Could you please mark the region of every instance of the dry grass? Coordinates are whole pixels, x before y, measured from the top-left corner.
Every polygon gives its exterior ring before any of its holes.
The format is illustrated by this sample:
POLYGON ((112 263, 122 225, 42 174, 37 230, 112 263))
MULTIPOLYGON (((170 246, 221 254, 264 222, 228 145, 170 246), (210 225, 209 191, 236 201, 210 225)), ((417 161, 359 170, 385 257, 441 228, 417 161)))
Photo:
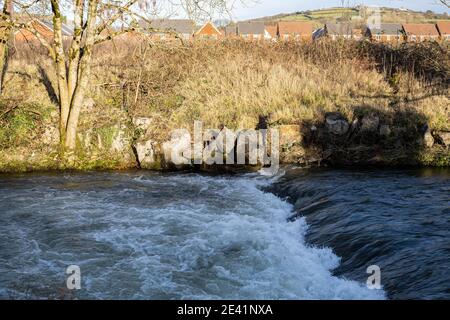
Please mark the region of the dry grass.
MULTIPOLYGON (((423 114, 433 129, 450 129, 450 104, 448 84, 448 47, 439 47, 445 59, 430 62, 430 56, 423 57, 425 47, 385 48, 361 45, 355 42, 317 42, 310 44, 272 43, 248 43, 237 41, 157 44, 136 40, 132 41, 110 43, 98 48, 94 60, 93 77, 89 94, 96 102, 96 107, 83 113, 80 128, 100 127, 120 121, 130 116, 146 116, 154 119, 154 134, 163 137, 172 128, 191 128, 194 120, 202 120, 207 127, 254 128, 260 116, 268 117, 271 124, 289 124, 320 121, 326 112, 340 111, 350 120, 365 107, 373 112, 377 111, 386 122, 394 124, 396 113, 408 111, 412 114, 423 114), (405 54, 414 54, 415 50, 420 53, 412 64, 405 63, 405 54), (388 61, 386 57, 394 55, 396 59, 388 61), (436 85, 437 78, 441 85, 436 85), (434 69, 427 69, 431 65, 434 69)), ((12 58, 5 91, 7 99, 22 99, 56 107, 44 84, 54 83, 51 63, 43 56, 24 51, 12 58)))
MULTIPOLYGON (((105 48, 98 50, 96 75, 97 87, 103 85, 103 90, 97 91, 97 98, 114 96, 134 115, 151 117, 155 119, 156 131, 169 131, 162 128, 190 128, 194 120, 201 120, 209 127, 254 128, 260 116, 268 117, 272 124, 290 124, 322 120, 327 111, 341 111, 349 120, 355 116, 355 111, 365 106, 378 111, 381 116, 392 122, 397 113, 407 110, 417 114, 424 114, 434 129, 450 129, 449 93, 448 86, 450 66, 448 60, 435 61, 435 55, 424 56, 425 47, 421 45, 401 48, 384 48, 391 58, 395 52, 395 59, 391 61, 380 55, 380 48, 351 42, 317 42, 310 44, 270 43, 256 44, 230 41, 221 43, 207 43, 156 45, 117 51, 123 53, 116 56, 102 53, 111 51, 105 48), (107 78, 110 85, 103 84, 107 78)), ((448 54, 448 47, 438 47, 443 57, 448 54)))

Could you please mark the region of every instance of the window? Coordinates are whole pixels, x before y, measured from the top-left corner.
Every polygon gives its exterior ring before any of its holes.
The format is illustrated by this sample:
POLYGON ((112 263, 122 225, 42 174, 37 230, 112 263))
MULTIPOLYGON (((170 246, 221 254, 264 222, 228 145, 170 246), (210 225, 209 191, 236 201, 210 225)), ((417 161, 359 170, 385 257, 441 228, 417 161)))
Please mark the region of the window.
POLYGON ((255 34, 254 33, 253 38, 257 40, 261 38, 261 35, 259 34, 255 34))
POLYGON ((412 35, 411 38, 412 41, 416 41, 417 39, 418 38, 414 35, 412 35))

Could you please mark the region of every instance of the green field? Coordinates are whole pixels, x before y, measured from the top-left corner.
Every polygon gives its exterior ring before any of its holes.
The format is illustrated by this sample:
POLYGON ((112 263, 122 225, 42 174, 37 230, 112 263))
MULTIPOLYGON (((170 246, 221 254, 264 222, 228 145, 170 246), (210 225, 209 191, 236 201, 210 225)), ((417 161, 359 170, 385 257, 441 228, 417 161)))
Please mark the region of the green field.
MULTIPOLYGON (((256 21, 308 21, 312 22, 317 26, 323 25, 325 23, 329 22, 352 21, 358 23, 364 23, 366 17, 368 13, 363 9, 361 10, 357 8, 330 8, 325 9, 306 11, 301 11, 289 14, 281 14, 273 16, 254 19, 256 21)), ((392 8, 387 8, 383 7, 381 10, 382 22, 387 23, 434 23, 441 20, 450 20, 450 16, 443 14, 439 14, 431 12, 420 12, 408 10, 408 11, 392 8)))

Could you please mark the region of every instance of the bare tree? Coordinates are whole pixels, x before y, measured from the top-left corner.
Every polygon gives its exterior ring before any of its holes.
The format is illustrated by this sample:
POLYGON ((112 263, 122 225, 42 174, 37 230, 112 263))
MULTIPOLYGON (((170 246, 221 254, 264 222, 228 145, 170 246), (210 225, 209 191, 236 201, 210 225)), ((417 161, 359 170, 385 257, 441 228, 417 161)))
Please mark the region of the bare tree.
POLYGON ((15 0, 16 4, 31 18, 30 10, 37 4, 45 4, 51 13, 53 24, 53 37, 52 42, 45 38, 35 29, 31 19, 27 22, 16 21, 4 11, 1 16, 1 21, 5 21, 5 28, 25 28, 34 34, 37 39, 48 49, 49 54, 55 63, 60 113, 59 129, 62 146, 73 151, 76 145, 77 128, 83 103, 91 76, 91 60, 94 46, 104 41, 126 32, 133 31, 139 31, 139 20, 150 22, 149 16, 154 16, 162 12, 165 16, 170 12, 179 14, 183 11, 189 18, 199 20, 208 19, 215 15, 229 12, 235 0, 77 0, 15 0), (71 10, 73 17, 73 35, 68 50, 65 50, 63 42, 63 13, 67 10, 71 10), (127 26, 124 28, 113 28, 120 24, 127 26), (117 31, 105 33, 109 29, 116 29, 117 31))
POLYGON ((3 6, 2 12, 2 16, 0 22, 0 95, 3 90, 3 78, 6 71, 8 55, 9 44, 8 43, 12 36, 12 27, 10 23, 8 23, 11 19, 13 12, 13 4, 12 0, 5 0, 3 6))

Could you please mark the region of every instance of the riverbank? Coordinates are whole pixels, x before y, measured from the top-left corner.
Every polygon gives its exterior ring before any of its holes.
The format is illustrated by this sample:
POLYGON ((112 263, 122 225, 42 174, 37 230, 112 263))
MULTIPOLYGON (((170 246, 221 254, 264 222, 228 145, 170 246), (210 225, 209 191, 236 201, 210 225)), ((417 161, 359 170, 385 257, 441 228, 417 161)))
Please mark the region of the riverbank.
POLYGON ((450 166, 450 116, 448 47, 431 44, 418 44, 411 47, 393 48, 354 42, 318 42, 311 44, 294 44, 290 43, 264 44, 229 41, 221 43, 163 44, 138 43, 125 47, 122 43, 108 44, 98 49, 95 55, 94 76, 81 114, 76 151, 61 153, 59 149, 58 116, 55 79, 51 61, 38 50, 20 47, 11 59, 0 104, 0 172, 15 172, 45 170, 115 170, 136 168, 162 170, 175 169, 168 156, 171 148, 170 135, 174 129, 186 129, 192 133, 194 121, 202 120, 204 128, 227 128, 233 131, 262 128, 277 128, 281 133, 281 163, 305 166, 450 166))

